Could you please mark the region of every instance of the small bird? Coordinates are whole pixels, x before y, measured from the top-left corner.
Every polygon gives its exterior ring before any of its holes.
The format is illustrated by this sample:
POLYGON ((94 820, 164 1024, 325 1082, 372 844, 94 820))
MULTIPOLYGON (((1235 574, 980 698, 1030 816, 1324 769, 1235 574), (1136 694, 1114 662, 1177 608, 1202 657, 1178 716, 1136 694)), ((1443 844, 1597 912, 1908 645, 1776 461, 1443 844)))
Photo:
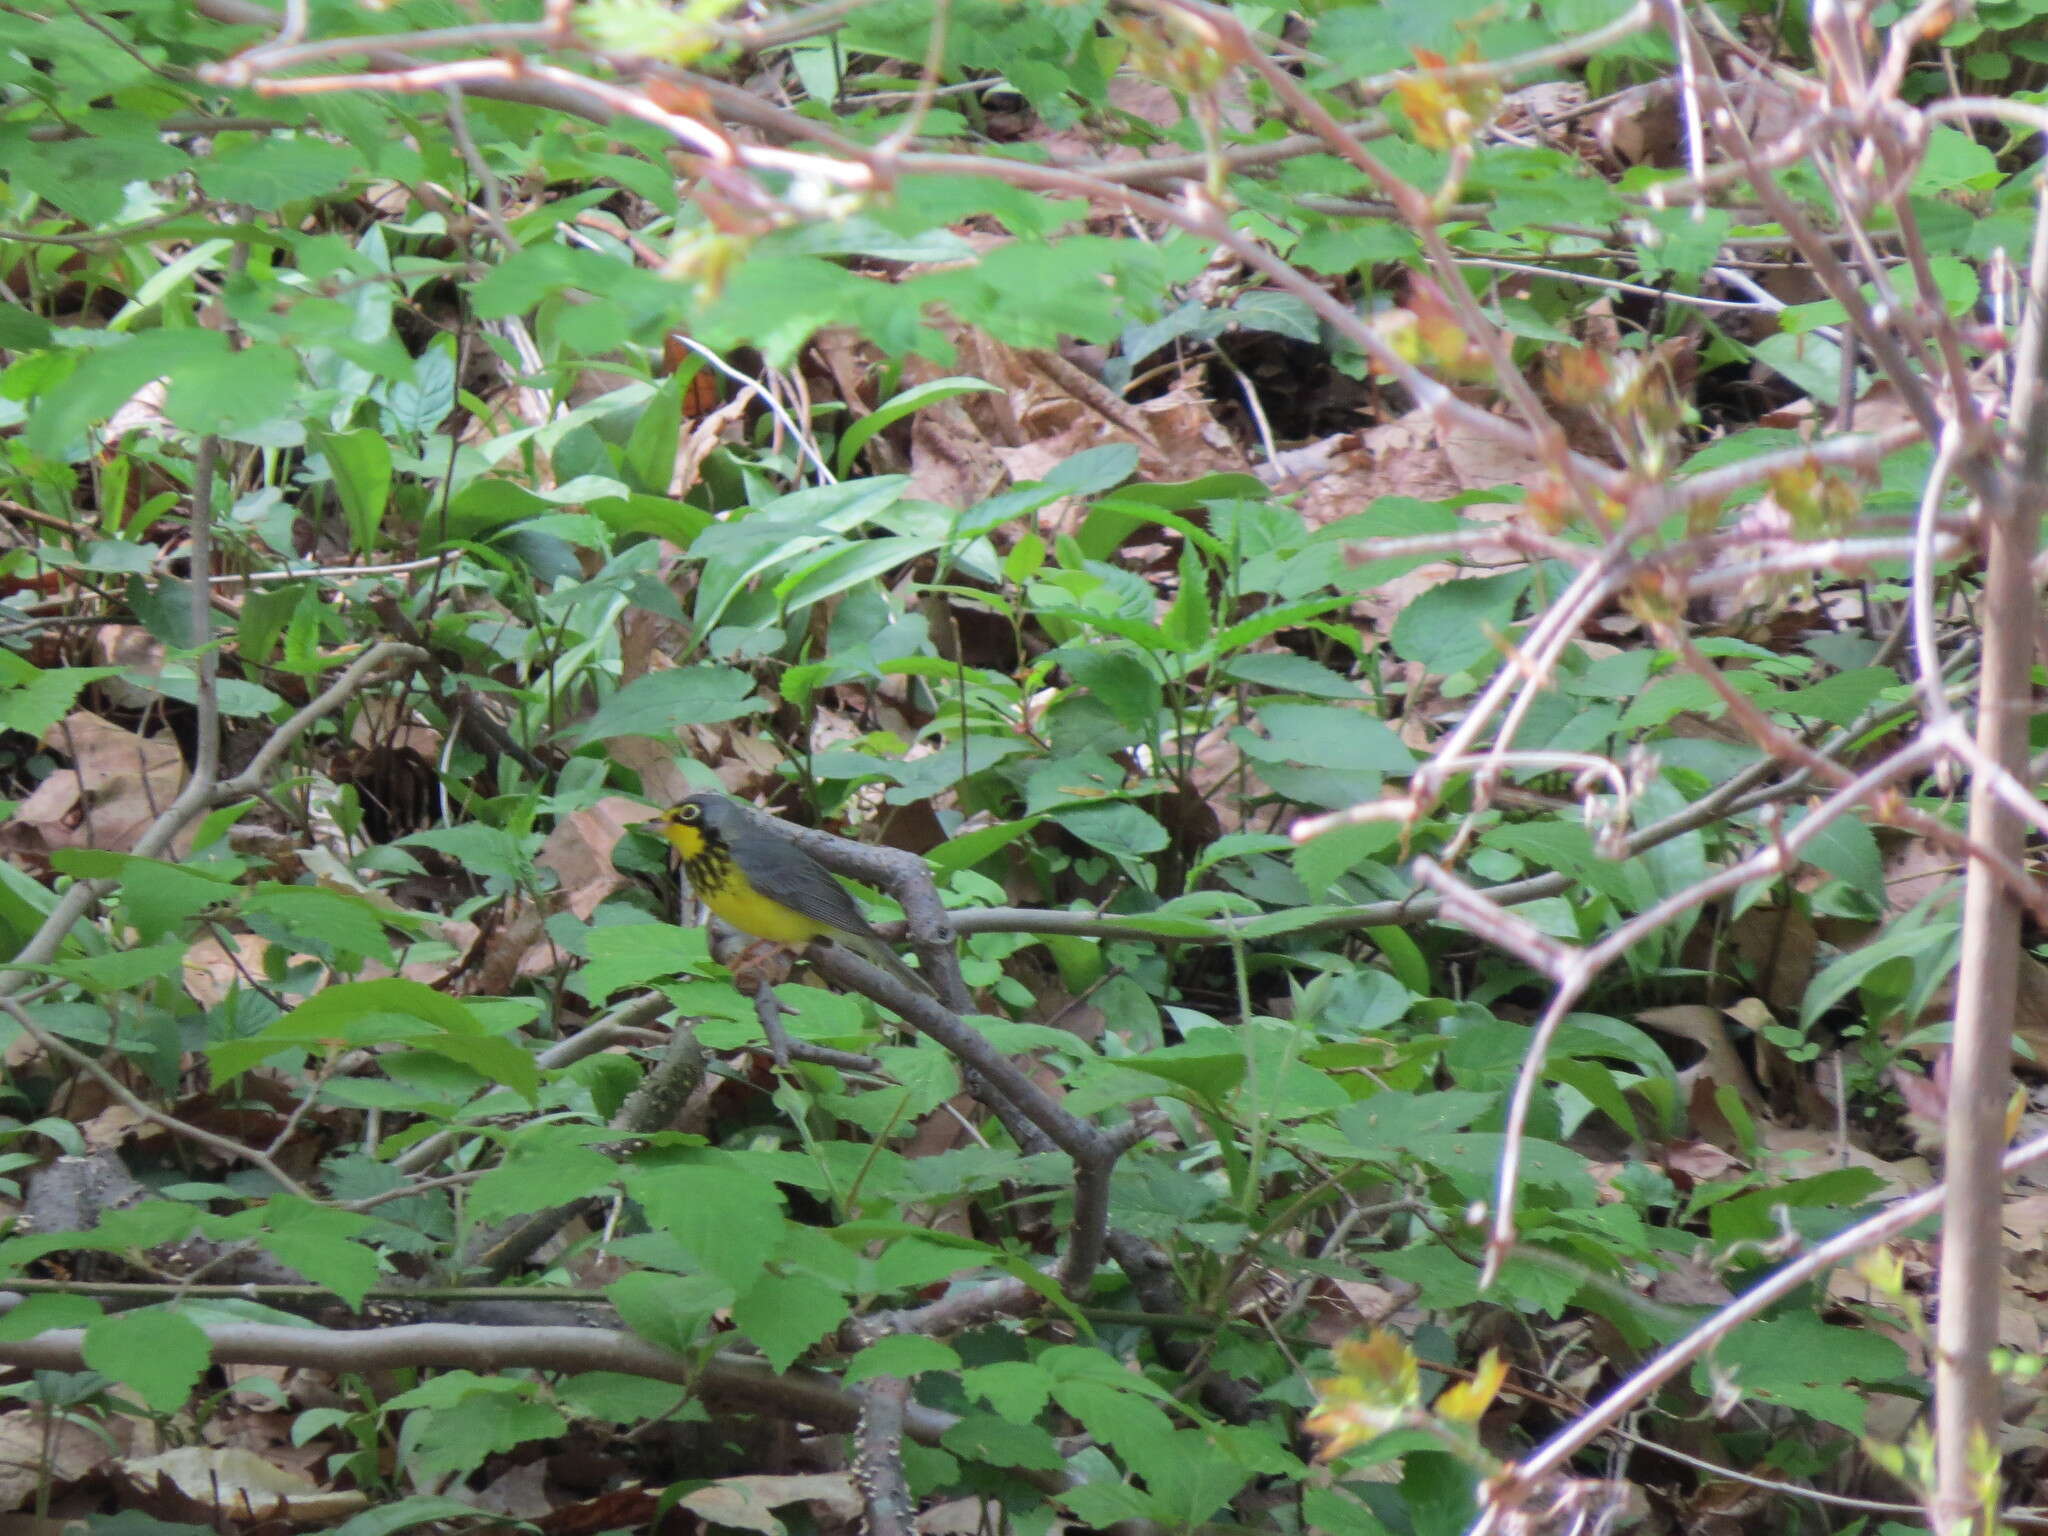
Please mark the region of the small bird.
POLYGON ((751 813, 719 793, 699 793, 685 798, 656 818, 662 836, 677 850, 692 890, 712 913, 740 932, 778 944, 799 946, 825 936, 848 944, 904 983, 931 996, 931 984, 904 965, 867 921, 847 889, 818 861, 796 845, 759 825, 751 813))

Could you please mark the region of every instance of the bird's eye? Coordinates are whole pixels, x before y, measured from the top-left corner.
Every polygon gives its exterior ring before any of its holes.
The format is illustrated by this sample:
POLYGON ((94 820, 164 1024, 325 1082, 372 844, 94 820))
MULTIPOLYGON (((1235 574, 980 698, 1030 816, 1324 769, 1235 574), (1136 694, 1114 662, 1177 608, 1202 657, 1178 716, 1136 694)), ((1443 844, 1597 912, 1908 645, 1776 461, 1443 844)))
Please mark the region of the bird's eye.
POLYGON ((677 813, 678 819, 687 822, 696 822, 701 814, 699 808, 693 805, 687 805, 680 808, 677 813))

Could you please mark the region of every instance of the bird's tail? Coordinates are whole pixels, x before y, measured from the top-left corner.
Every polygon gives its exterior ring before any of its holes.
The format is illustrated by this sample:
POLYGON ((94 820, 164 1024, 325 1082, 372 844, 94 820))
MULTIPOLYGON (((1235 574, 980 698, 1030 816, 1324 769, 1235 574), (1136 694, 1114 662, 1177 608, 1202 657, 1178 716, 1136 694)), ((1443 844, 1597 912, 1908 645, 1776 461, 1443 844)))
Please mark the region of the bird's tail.
POLYGON ((875 963, 904 985, 927 996, 937 997, 936 989, 926 977, 908 967, 885 942, 860 936, 843 934, 835 936, 837 941, 845 944, 859 954, 875 963))

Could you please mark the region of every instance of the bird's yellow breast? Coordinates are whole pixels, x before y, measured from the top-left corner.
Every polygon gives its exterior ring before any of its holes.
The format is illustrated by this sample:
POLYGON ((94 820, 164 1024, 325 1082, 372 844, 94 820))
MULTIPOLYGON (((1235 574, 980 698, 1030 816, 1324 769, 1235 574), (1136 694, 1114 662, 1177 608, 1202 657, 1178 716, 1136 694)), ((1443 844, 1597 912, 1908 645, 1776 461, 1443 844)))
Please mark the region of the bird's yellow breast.
POLYGON ((662 834, 680 854, 685 874, 695 895, 720 919, 744 933, 776 943, 800 945, 833 932, 831 928, 759 893, 735 864, 727 848, 706 838, 699 827, 682 822, 663 825, 662 834))

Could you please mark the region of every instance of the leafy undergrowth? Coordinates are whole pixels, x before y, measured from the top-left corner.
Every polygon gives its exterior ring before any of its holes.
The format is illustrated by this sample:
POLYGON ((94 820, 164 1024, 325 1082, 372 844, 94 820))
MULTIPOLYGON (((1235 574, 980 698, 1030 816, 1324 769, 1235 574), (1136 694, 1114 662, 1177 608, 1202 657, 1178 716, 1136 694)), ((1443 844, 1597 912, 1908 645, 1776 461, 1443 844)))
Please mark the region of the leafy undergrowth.
MULTIPOLYGON (((314 7, 302 33, 245 0, 147 1, 1 15, 0 757, 7 1286, 3 1507, 117 1530, 527 1521, 546 1530, 1270 1529, 1431 1536, 1467 1529, 1923 1529, 1933 1244, 1925 1224, 1733 1321, 1761 1277, 1933 1182, 1960 928, 1962 802, 1930 693, 1967 708, 1984 624, 1978 551, 1950 474, 1981 495, 1959 401, 2004 420, 2036 180, 2005 131, 1931 108, 1965 77, 2024 106, 2038 45, 2024 6, 1985 4, 1943 39, 1871 33, 1872 100, 1918 125, 1877 174, 1814 104, 1831 57, 1777 8, 1679 9, 1675 38, 1616 5, 1045 6, 900 1, 758 14, 640 4, 314 7), (812 839, 937 984, 935 1003, 827 954, 791 971, 711 943, 645 821, 706 786, 851 840, 812 839), (1732 1323, 1622 1410, 1593 1405, 1711 1317, 1732 1323), (1605 1437, 1564 1467, 1529 1458, 1586 1424, 1605 1437)), ((2009 1201, 2000 1368, 2024 1378, 2041 1346, 2042 1198, 2009 1201)), ((2024 954, 2011 1018, 2025 1055, 2048 1044, 2048 970, 2024 954)), ((2029 1502, 2040 1432, 2014 1416, 2001 1495, 2029 1502)))

